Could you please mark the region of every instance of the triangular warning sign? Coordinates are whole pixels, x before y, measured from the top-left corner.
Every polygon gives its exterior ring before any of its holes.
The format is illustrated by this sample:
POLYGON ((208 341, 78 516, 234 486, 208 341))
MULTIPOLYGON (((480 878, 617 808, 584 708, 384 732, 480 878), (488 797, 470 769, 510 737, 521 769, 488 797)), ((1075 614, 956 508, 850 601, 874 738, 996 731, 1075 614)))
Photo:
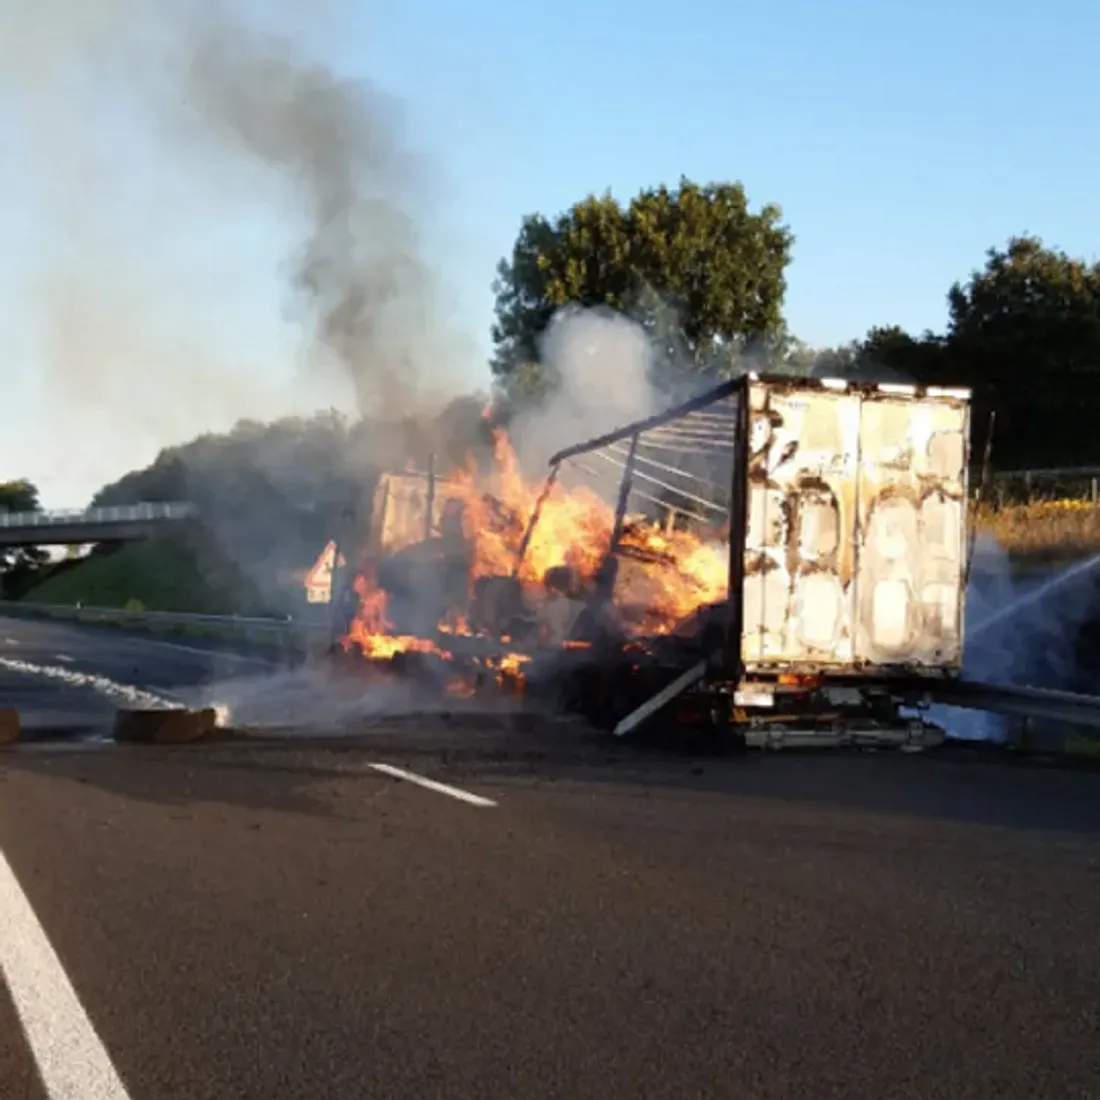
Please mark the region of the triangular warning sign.
MULTIPOLYGON (((309 588, 322 587, 331 585, 332 574, 336 555, 336 543, 330 540, 312 567, 305 577, 305 587, 309 588)), ((344 567, 347 563, 342 553, 339 558, 339 567, 344 567)))

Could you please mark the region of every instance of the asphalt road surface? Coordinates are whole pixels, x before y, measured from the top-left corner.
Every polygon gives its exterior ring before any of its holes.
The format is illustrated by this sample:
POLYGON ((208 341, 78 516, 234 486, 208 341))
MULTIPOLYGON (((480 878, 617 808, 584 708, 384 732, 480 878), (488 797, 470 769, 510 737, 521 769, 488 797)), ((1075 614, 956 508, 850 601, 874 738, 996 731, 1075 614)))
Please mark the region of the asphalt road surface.
POLYGON ((126 633, 112 628, 17 619, 0 617, 0 704, 19 708, 26 726, 34 735, 109 727, 117 705, 142 705, 143 692, 172 701, 203 683, 256 675, 271 667, 268 661, 227 652, 215 643, 126 633))
MULTIPOLYGON (((1100 776, 886 753, 799 755, 700 760, 635 754, 564 731, 525 734, 431 720, 378 726, 354 742, 231 743, 184 749, 30 746, 0 756, 0 1096, 170 1100, 245 1098, 813 1098, 1100 1098, 1100 776)), ((132 661, 131 682, 143 673, 142 643, 113 639, 86 643, 90 661, 132 661)), ((158 650, 148 665, 164 689, 171 679, 158 650)))

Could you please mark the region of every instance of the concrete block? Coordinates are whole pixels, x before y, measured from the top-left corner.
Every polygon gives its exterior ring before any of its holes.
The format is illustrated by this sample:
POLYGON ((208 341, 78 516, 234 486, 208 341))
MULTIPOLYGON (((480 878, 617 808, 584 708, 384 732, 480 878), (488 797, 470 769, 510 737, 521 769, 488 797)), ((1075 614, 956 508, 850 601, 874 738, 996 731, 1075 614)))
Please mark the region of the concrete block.
POLYGON ((115 717, 114 738, 116 742, 139 744, 185 744, 210 739, 218 733, 215 708, 206 708, 195 711, 180 708, 176 709, 152 709, 119 711, 115 717))
POLYGON ((20 716, 16 709, 4 706, 0 711, 0 746, 4 745, 13 744, 19 740, 21 729, 20 716))

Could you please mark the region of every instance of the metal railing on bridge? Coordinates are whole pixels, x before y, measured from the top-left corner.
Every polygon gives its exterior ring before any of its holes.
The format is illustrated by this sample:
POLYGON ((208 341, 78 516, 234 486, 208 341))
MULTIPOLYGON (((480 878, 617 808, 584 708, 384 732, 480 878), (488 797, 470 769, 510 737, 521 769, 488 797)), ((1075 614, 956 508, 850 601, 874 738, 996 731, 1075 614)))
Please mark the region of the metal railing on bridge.
POLYGON ((182 502, 147 502, 130 505, 76 509, 63 509, 0 513, 0 528, 55 527, 72 525, 95 526, 137 522, 180 521, 198 517, 198 509, 194 504, 182 502))

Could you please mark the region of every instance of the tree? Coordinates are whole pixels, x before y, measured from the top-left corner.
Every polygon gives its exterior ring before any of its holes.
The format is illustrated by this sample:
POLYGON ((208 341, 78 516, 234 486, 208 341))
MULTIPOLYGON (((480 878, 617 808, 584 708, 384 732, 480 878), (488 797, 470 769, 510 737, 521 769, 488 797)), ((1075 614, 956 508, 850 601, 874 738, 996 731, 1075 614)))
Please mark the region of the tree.
POLYGON ((1045 247, 1037 237, 1013 237, 1004 250, 989 249, 984 269, 973 272, 966 283, 955 283, 948 292, 949 324, 945 334, 913 337, 897 326, 874 327, 861 342, 819 353, 812 372, 846 377, 969 386, 973 389, 972 437, 984 445, 991 410, 996 412, 993 457, 1000 469, 1094 465, 1099 457, 1091 436, 1089 410, 1100 407, 1100 265, 1091 265, 1045 247))
POLYGON ((857 372, 857 364, 859 349, 859 343, 854 341, 837 347, 811 350, 810 374, 819 378, 852 378, 857 372))
POLYGON ((0 482, 0 512, 7 513, 39 510, 39 495, 36 486, 25 478, 6 482, 0 482))
MULTIPOLYGON (((34 573, 46 563, 48 555, 38 547, 0 548, 0 596, 21 595, 33 579, 34 573)), ((34 511, 39 508, 39 495, 36 486, 25 478, 7 482, 0 482, 0 513, 34 511)))
POLYGON ((778 372, 803 377, 811 375, 821 353, 796 337, 792 336, 787 340, 783 353, 774 367, 778 372))
POLYGON ((852 346, 854 358, 848 376, 874 381, 888 381, 931 383, 944 380, 946 369, 944 338, 927 331, 921 336, 914 338, 897 326, 879 326, 871 329, 863 339, 852 346))
POLYGON ((1091 265, 1045 246, 1034 236, 1013 237, 1004 250, 990 249, 984 269, 973 273, 966 284, 953 284, 948 295, 949 323, 942 372, 975 389, 975 420, 984 422, 990 409, 997 410, 993 457, 999 467, 1095 465, 1099 454, 1093 439, 1092 411, 1100 406, 1100 265, 1091 265))
POLYGON ((724 376, 731 372, 746 349, 774 357, 778 337, 783 333, 782 304, 786 288, 785 273, 793 240, 777 206, 767 205, 753 214, 741 183, 698 185, 683 178, 675 192, 664 186, 640 192, 625 209, 609 195, 588 197, 552 221, 539 214, 525 217, 511 256, 498 264, 492 371, 505 386, 520 371, 526 388, 538 390, 530 366, 539 360, 540 340, 555 313, 564 306, 608 307, 637 319, 652 337, 658 364, 673 371, 724 376))

